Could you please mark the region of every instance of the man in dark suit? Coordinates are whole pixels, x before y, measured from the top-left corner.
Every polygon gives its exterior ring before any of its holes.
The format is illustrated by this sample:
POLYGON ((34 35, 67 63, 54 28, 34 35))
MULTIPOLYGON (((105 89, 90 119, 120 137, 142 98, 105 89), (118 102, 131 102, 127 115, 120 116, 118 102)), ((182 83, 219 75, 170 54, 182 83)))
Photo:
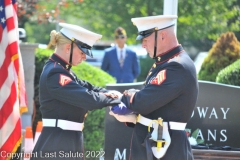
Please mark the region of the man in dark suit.
POLYGON ((118 27, 115 31, 115 37, 116 45, 110 48, 105 50, 105 53, 101 67, 101 69, 108 73, 112 76, 116 78, 118 84, 119 83, 129 83, 133 82, 135 78, 139 75, 140 71, 140 67, 138 58, 135 52, 128 48, 126 44, 125 43, 127 39, 127 35, 125 30, 121 27, 118 27))

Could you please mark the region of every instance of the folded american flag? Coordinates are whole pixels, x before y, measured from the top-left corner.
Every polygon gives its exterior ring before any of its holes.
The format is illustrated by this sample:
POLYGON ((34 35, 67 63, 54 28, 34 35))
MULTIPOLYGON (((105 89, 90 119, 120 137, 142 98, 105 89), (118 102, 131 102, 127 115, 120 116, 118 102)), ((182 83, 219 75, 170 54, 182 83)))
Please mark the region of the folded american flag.
POLYGON ((126 106, 122 101, 120 104, 113 106, 112 105, 111 111, 115 114, 124 115, 129 114, 133 114, 134 112, 126 107, 126 106))

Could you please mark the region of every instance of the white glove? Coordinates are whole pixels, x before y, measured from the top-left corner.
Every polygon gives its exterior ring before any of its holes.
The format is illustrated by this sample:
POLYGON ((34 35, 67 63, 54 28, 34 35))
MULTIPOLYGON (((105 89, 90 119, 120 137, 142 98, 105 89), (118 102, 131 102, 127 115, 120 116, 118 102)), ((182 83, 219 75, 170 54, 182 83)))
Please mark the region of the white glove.
POLYGON ((130 122, 136 124, 136 120, 137 116, 134 114, 121 115, 115 114, 111 111, 108 113, 113 116, 120 122, 130 122))

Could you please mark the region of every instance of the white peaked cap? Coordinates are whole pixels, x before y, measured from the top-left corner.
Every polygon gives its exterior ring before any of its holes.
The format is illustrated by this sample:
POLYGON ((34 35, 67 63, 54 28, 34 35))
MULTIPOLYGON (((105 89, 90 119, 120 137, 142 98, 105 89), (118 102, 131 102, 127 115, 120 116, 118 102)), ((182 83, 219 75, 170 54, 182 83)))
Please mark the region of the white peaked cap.
POLYGON ((170 26, 175 24, 175 20, 177 19, 177 15, 159 15, 157 16, 152 16, 144 17, 132 18, 131 20, 136 27, 137 27, 139 32, 147 30, 158 27, 158 30, 163 29, 170 26))
POLYGON ((60 32, 70 39, 74 39, 73 38, 92 47, 94 43, 98 40, 102 38, 102 35, 92 32, 79 26, 65 23, 59 23, 60 26, 63 27, 60 31, 60 32))

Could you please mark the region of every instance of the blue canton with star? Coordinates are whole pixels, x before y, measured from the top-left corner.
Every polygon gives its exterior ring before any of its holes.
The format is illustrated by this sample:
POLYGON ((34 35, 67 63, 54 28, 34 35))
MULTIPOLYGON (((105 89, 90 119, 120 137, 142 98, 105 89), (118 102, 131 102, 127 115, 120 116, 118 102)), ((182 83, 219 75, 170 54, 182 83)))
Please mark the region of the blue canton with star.
POLYGON ((0 3, 0 22, 3 29, 6 27, 6 20, 5 9, 4 0, 1 0, 0 3))

